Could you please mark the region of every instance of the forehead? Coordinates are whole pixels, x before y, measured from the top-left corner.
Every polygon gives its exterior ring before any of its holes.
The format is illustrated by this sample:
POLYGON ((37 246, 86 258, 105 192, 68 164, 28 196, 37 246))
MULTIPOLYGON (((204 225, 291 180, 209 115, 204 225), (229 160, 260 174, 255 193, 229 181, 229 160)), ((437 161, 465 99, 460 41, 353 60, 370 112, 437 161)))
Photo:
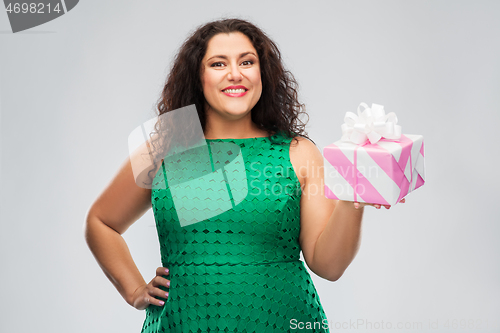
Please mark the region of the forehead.
POLYGON ((247 36, 240 32, 232 32, 230 33, 221 33, 214 36, 209 40, 206 53, 204 58, 208 58, 215 55, 235 56, 245 52, 253 52, 257 56, 257 52, 253 46, 250 40, 247 36))

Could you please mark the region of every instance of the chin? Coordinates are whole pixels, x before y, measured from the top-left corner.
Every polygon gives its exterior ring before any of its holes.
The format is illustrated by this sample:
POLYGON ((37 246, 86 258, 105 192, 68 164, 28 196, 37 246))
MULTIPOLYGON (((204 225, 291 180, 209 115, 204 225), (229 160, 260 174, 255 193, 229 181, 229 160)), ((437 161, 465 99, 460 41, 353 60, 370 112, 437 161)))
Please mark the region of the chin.
POLYGON ((248 109, 243 110, 239 110, 231 109, 232 110, 227 110, 226 113, 227 114, 231 115, 234 118, 241 118, 247 115, 247 114, 251 112, 251 110, 246 110, 248 109))
POLYGON ((238 105, 240 106, 229 106, 225 108, 225 112, 228 114, 235 115, 245 115, 250 112, 252 108, 249 106, 248 105, 244 106, 238 105))

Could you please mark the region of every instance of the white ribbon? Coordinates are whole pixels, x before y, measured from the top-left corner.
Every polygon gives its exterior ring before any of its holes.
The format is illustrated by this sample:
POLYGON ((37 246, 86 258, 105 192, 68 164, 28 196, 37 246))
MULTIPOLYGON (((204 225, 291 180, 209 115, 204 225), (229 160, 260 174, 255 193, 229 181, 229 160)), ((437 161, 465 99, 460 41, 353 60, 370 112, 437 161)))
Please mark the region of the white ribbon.
POLYGON ((401 126, 397 125, 397 118, 395 112, 390 112, 386 116, 383 105, 373 104, 370 109, 367 104, 361 103, 357 109, 357 115, 352 112, 346 112, 344 123, 341 127, 342 131, 342 136, 341 141, 345 142, 349 141, 359 145, 360 144, 364 144, 368 139, 371 144, 377 143, 381 138, 392 139, 399 139, 401 136, 401 126), (361 111, 362 106, 365 110, 361 111))

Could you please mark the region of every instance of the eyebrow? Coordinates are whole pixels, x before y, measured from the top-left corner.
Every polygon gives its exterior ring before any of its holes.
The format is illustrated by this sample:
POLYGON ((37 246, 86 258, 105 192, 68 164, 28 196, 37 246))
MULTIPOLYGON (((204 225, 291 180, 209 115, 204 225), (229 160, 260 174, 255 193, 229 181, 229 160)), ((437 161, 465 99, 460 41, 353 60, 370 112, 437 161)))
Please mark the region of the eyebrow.
MULTIPOLYGON (((224 55, 215 55, 207 59, 207 61, 214 58, 219 58, 226 59, 227 61, 228 57, 224 55)), ((249 54, 251 54, 257 57, 255 54, 256 53, 250 52, 244 52, 239 55, 239 58, 243 57, 249 54)))

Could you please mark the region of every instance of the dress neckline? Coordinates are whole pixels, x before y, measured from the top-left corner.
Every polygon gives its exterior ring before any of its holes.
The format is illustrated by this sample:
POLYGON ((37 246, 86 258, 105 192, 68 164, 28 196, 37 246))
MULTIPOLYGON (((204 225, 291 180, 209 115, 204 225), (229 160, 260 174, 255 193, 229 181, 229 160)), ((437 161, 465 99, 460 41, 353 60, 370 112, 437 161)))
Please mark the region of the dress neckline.
MULTIPOLYGON (((262 136, 264 137, 259 137, 241 138, 226 138, 208 139, 204 139, 207 141, 241 141, 252 140, 263 139, 267 139, 270 137, 268 136, 262 136)), ((276 133, 270 136, 271 137, 277 137, 278 133, 276 131, 276 133)))

